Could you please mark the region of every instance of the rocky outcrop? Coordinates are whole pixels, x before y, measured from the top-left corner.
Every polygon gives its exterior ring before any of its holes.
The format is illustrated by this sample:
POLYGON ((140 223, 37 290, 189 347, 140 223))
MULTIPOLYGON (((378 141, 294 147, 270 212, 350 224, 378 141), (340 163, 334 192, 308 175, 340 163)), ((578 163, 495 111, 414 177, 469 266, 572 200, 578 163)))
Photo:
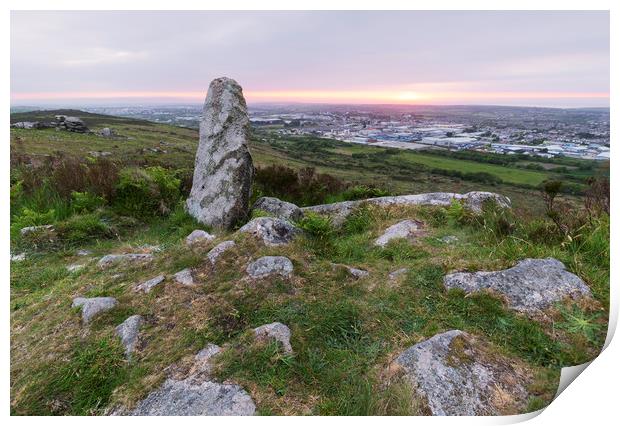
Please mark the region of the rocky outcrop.
POLYGON ((112 297, 100 297, 88 298, 78 297, 73 299, 72 308, 80 307, 82 311, 82 320, 84 324, 89 323, 93 318, 101 313, 108 311, 114 308, 118 303, 116 299, 112 297))
POLYGON ((300 209, 304 212, 309 211, 329 216, 332 218, 332 222, 336 225, 342 224, 353 211, 364 203, 381 206, 411 206, 415 205, 428 206, 439 206, 448 207, 454 200, 460 201, 468 208, 476 213, 480 213, 485 202, 489 201, 497 203, 500 207, 509 208, 511 204, 508 198, 499 194, 488 192, 470 192, 465 194, 438 192, 440 193, 431 193, 397 196, 390 196, 342 202, 306 207, 300 209))
POLYGON ((384 247, 392 240, 397 239, 413 239, 419 232, 422 226, 422 223, 414 220, 405 220, 387 228, 383 234, 375 240, 374 244, 375 246, 384 247))
POLYGON ((467 333, 457 330, 452 330, 437 335, 413 346, 401 353, 394 362, 395 366, 400 368, 406 379, 418 395, 425 399, 432 415, 493 415, 522 413, 528 397, 527 386, 531 379, 517 361, 503 356, 489 344, 467 333))
POLYGON ((57 129, 80 133, 88 133, 89 131, 88 127, 85 125, 84 121, 77 117, 68 116, 62 115, 55 115, 56 122, 55 124, 57 129))
POLYGON ((463 289, 467 294, 486 290, 498 294, 505 298, 509 307, 520 312, 532 314, 543 310, 567 297, 576 299, 591 296, 591 291, 584 281, 577 276, 567 271, 562 263, 556 259, 549 258, 545 259, 526 259, 519 262, 514 267, 500 271, 464 273, 464 272, 450 274, 444 277, 444 285, 447 289, 456 288, 463 289))
POLYGON ((148 293, 154 288, 160 284, 165 280, 165 276, 163 275, 159 275, 155 277, 144 282, 138 284, 134 286, 134 291, 148 293))
POLYGON ((213 267, 215 265, 217 261, 223 254, 225 252, 235 246, 235 242, 231 240, 227 240, 229 241, 224 241, 218 244, 210 250, 207 254, 207 258, 213 267))
POLYGON ((136 348, 138 341, 139 330, 143 322, 142 316, 138 315, 134 315, 127 318, 123 323, 116 327, 115 331, 125 349, 125 355, 129 358, 131 354, 136 348))
POLYGON ((266 324, 256 328, 253 330, 256 338, 259 341, 263 341, 268 342, 272 340, 278 341, 281 345, 285 353, 293 353, 292 347, 290 343, 291 331, 287 326, 279 322, 275 322, 270 324, 266 324))
POLYGON ((129 254, 111 254, 103 256, 99 261, 98 264, 101 269, 107 269, 115 266, 122 265, 142 265, 150 262, 154 259, 152 254, 137 253, 129 254))
POLYGON ((248 233, 262 240, 267 246, 276 246, 290 243, 296 235, 300 234, 301 230, 285 220, 276 218, 266 217, 260 217, 252 220, 239 229, 239 232, 244 233, 248 233))
POLYGON ((203 116, 200 126, 200 140, 196 156, 192 188, 187 203, 188 213, 202 223, 217 228, 231 228, 237 223, 247 217, 254 169, 251 156, 248 149, 249 137, 249 122, 246 104, 239 84, 231 79, 223 77, 213 80, 210 85, 203 109, 203 116))
POLYGON ((280 200, 278 198, 270 197, 260 197, 255 203, 252 209, 265 211, 274 217, 294 222, 300 220, 303 216, 302 210, 295 204, 280 200))
POLYGON ((249 264, 246 271, 251 278, 258 279, 265 278, 270 276, 279 275, 285 278, 291 278, 293 271, 293 264, 288 258, 281 256, 264 256, 249 264))
POLYGON ((203 230, 193 230, 186 238, 186 244, 190 246, 199 243, 209 242, 216 237, 203 230))
POLYGON ((51 125, 44 123, 42 123, 37 121, 33 122, 25 121, 23 122, 16 122, 11 124, 10 127, 14 128, 23 129, 43 129, 52 127, 51 125))

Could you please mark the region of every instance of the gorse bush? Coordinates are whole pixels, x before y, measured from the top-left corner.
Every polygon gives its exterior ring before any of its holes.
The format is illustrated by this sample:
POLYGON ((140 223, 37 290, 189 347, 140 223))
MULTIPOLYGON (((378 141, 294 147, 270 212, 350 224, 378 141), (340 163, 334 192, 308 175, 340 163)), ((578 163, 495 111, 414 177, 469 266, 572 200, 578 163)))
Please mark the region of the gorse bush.
POLYGON ((167 215, 180 199, 180 180, 172 173, 160 167, 150 167, 145 169, 135 168, 126 168, 121 171, 114 201, 115 206, 121 213, 139 216, 167 215))

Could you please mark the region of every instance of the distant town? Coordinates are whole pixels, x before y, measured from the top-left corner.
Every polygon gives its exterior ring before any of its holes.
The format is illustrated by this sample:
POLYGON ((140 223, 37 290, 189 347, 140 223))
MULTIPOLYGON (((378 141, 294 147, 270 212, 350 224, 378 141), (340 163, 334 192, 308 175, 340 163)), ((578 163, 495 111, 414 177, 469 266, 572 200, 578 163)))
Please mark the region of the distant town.
MULTIPOLYGON (((250 105, 250 118, 254 127, 273 132, 280 135, 310 135, 353 143, 404 149, 428 149, 471 150, 509 155, 518 153, 550 158, 558 156, 599 160, 610 160, 610 114, 608 108, 594 108, 572 109, 488 106, 429 106, 363 105, 271 105, 250 105)), ((187 127, 197 127, 203 109, 200 105, 179 106, 79 107, 90 112, 144 119, 160 123, 167 123, 187 127)))

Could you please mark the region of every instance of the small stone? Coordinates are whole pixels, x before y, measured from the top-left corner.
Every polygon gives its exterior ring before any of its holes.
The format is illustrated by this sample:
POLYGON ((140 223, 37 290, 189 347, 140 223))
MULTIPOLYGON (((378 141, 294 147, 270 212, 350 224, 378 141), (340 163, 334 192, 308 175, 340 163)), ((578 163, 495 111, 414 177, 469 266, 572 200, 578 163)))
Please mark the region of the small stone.
POLYGON ((127 264, 138 265, 147 263, 153 261, 153 254, 148 254, 137 253, 135 254, 111 254, 103 256, 99 261, 98 264, 101 269, 105 269, 121 264, 127 264))
POLYGON ((275 322, 269 324, 263 325, 254 329, 255 336, 258 341, 262 341, 275 340, 281 344, 285 353, 289 354, 293 352, 290 342, 291 332, 287 326, 279 322, 275 322))
POLYGON ((195 230, 186 237, 186 244, 190 246, 197 243, 201 243, 208 242, 214 239, 216 237, 203 230, 195 230))
POLYGON ((20 262, 25 260, 26 258, 26 253, 24 252, 14 255, 11 255, 11 261, 14 262, 20 262))
POLYGON ((448 235, 437 239, 439 241, 446 244, 452 244, 457 242, 458 240, 458 238, 456 236, 452 235, 448 235))
POLYGON ((290 243, 296 235, 300 234, 301 230, 285 220, 271 217, 260 217, 252 220, 239 229, 239 232, 244 233, 248 233, 258 238, 263 240, 264 244, 271 246, 276 246, 290 243))
POLYGON ((37 234, 46 231, 53 231, 54 229, 53 225, 41 225, 37 226, 33 226, 25 227, 20 230, 21 235, 25 237, 31 234, 37 234))
POLYGON ((92 252, 88 250, 80 249, 82 250, 78 250, 76 253, 77 256, 88 256, 92 254, 92 252))
POLYGON ((389 278, 390 280, 394 280, 401 276, 405 274, 409 271, 409 268, 402 268, 389 273, 389 278))
POLYGON ((591 296, 591 292, 586 283, 577 276, 567 271, 561 262, 552 258, 545 259, 526 259, 519 262, 514 267, 500 271, 465 273, 461 272, 450 274, 444 277, 444 286, 448 289, 459 288, 468 293, 472 293, 484 290, 488 290, 501 295, 507 300, 509 307, 520 312, 534 314, 551 306, 567 297, 575 299, 591 296))
POLYGON ((84 324, 88 323, 96 316, 101 313, 105 312, 114 308, 118 303, 116 299, 112 297, 100 297, 88 298, 78 297, 73 299, 72 308, 78 307, 82 307, 82 319, 84 324))
POLYGON ((376 239, 374 243, 375 246, 385 247, 391 240, 405 238, 410 239, 416 235, 420 229, 422 224, 420 222, 413 220, 405 220, 398 223, 387 228, 383 235, 376 239))
POLYGON ((332 263, 332 268, 336 269, 341 268, 342 268, 347 271, 348 274, 354 278, 358 279, 363 278, 369 276, 369 272, 368 271, 352 267, 347 265, 337 264, 332 263))
POLYGON ((190 286, 194 285, 194 282, 191 269, 187 268, 180 271, 173 275, 173 277, 174 281, 182 285, 186 286, 190 286))
POLYGON ((192 376, 183 380, 167 379, 160 388, 150 393, 145 399, 138 403, 137 407, 129 414, 133 416, 246 416, 255 415, 256 407, 249 394, 238 385, 218 383, 210 380, 202 380, 192 376))
POLYGON ((255 203, 252 210, 261 210, 270 214, 274 217, 294 222, 300 220, 303 216, 302 210, 295 204, 280 200, 278 198, 270 197, 260 197, 255 203))
POLYGON ((134 288, 134 291, 141 291, 145 293, 148 293, 154 288, 165 280, 165 276, 163 275, 158 275, 158 276, 136 285, 134 288))
POLYGON ((192 367, 191 372, 192 374, 201 373, 210 373, 212 366, 212 358, 218 354, 223 350, 220 346, 210 343, 201 350, 195 355, 195 363, 192 367))
POLYGON ((227 240, 218 244, 209 251, 207 255, 207 258, 213 266, 214 266, 217 261, 222 254, 226 251, 234 247, 235 246, 235 242, 231 240, 227 240))
POLYGON ((249 264, 246 271, 251 278, 258 279, 268 277, 268 276, 279 275, 285 278, 291 278, 293 271, 293 264, 288 258, 281 256, 264 256, 249 264))
POLYGON ((399 355, 395 361, 395 365, 401 368, 407 381, 411 384, 416 393, 426 399, 432 415, 493 415, 522 413, 528 400, 527 388, 531 380, 518 361, 502 355, 487 342, 459 330, 452 330, 434 336, 409 348, 399 355))
POLYGON ((76 272, 84 268, 87 265, 81 264, 71 264, 67 266, 67 270, 72 273, 75 272, 76 272))
POLYGON ((143 322, 143 318, 139 315, 134 315, 129 317, 121 324, 115 328, 116 333, 120 338, 122 343, 125 348, 125 352, 127 357, 129 358, 131 353, 135 350, 138 340, 139 330, 143 322))

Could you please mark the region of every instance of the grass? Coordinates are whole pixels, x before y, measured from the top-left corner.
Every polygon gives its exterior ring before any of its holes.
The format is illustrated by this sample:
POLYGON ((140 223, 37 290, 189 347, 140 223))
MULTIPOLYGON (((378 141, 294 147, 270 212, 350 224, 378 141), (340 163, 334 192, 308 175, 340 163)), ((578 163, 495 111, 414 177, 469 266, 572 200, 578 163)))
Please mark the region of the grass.
MULTIPOLYGON (((237 382, 252 395, 260 414, 387 415, 427 414, 426 407, 405 381, 390 374, 390 363, 404 349, 438 333, 457 328, 488 339, 499 353, 518 359, 533 376, 527 410, 543 408, 555 394, 561 367, 585 362, 596 356, 604 341, 609 305, 609 219, 604 216, 582 227, 571 242, 552 236, 553 227, 542 219, 530 220, 521 198, 517 197, 513 216, 489 210, 478 220, 456 205, 444 208, 360 206, 339 228, 323 217, 309 214, 299 225, 307 234, 285 247, 268 247, 245 235, 218 232, 216 240, 189 248, 183 239, 194 229, 204 229, 176 205, 168 216, 139 220, 117 216, 105 208, 53 218, 71 230, 70 244, 27 250, 27 260, 11 263, 11 409, 13 414, 101 414, 116 406, 132 406, 166 379, 168 366, 190 364, 195 353, 210 341, 225 347, 214 372, 219 379, 237 382), (458 290, 444 291, 442 276, 456 270, 495 270, 509 267, 525 257, 555 257, 589 284, 595 301, 574 306, 560 304, 549 311, 545 321, 534 320, 507 309, 503 301, 489 294, 465 295, 458 290), (245 279, 246 264, 265 254, 290 257, 296 271, 291 279, 268 279, 252 282, 245 279), (81 324, 79 312, 70 308, 72 297, 115 296, 120 306, 95 319, 87 331, 81 324), (276 344, 255 343, 250 329, 276 320, 291 327, 294 355, 284 354, 276 344), (138 348, 131 362, 126 362, 113 328, 135 313, 145 317, 138 348), (384 229, 404 219, 422 221, 424 232, 415 241, 395 240, 383 249, 372 244, 384 229), (106 253, 152 252, 155 260, 146 267, 100 270, 95 262, 106 253), (220 259, 214 269, 204 261, 207 251, 219 242, 233 238, 237 245, 220 259), (132 285, 165 273, 166 281, 148 295, 133 293, 132 285), (189 288, 173 284, 171 274, 192 266, 198 286, 189 288), (333 263, 365 269, 371 273, 367 278, 355 279, 333 263), (95 233, 102 222, 117 232, 111 237, 95 233), (388 278, 390 272, 406 267, 409 272, 395 279, 388 278), (86 268, 71 274, 65 266, 77 262, 86 268), (449 234, 459 238, 450 245, 437 240, 449 234), (76 249, 89 249, 93 254, 79 257, 76 249)), ((458 182, 423 172, 410 182, 394 178, 391 170, 379 170, 374 163, 351 158, 344 143, 335 154, 314 153, 319 168, 369 182, 378 177, 394 183, 405 192, 438 184, 438 189, 490 189, 474 183, 458 182), (350 161, 351 167, 343 167, 341 161, 350 161)), ((117 126, 118 134, 135 135, 136 139, 99 141, 103 150, 139 158, 141 146, 157 145, 163 136, 180 148, 190 147, 196 131, 155 124, 143 125, 119 121, 97 121, 97 126, 117 126)), ((12 137, 22 137, 27 149, 40 153, 49 148, 68 149, 71 143, 86 151, 97 136, 12 130, 12 137)), ((253 153, 262 165, 279 158, 306 166, 311 152, 295 142, 290 154, 267 142, 253 145, 253 153)), ((157 164, 178 161, 175 167, 185 166, 194 154, 172 149, 166 154, 157 154, 157 164)), ((533 194, 520 192, 527 201, 533 194)))

